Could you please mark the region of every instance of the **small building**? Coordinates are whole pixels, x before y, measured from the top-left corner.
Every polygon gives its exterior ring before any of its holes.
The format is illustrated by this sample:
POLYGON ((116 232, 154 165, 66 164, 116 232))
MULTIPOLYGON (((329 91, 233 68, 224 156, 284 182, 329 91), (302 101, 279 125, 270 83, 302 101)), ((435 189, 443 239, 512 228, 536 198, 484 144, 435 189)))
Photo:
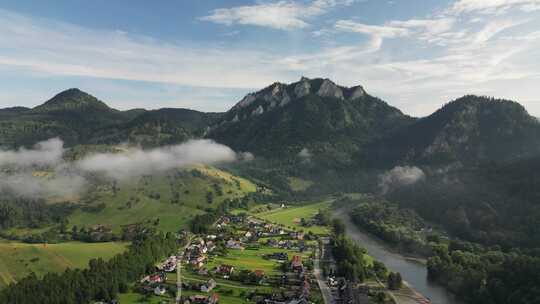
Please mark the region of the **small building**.
POLYGON ((299 271, 299 272, 303 271, 303 266, 301 256, 297 255, 294 255, 291 262, 291 268, 295 271, 299 271))
POLYGON ((229 239, 226 243, 226 247, 230 249, 244 249, 241 244, 241 243, 235 240, 231 239, 229 239))
POLYGON ((207 292, 207 293, 213 290, 216 286, 217 285, 215 280, 211 279, 206 282, 206 283, 201 285, 200 290, 202 292, 207 292))
POLYGON ((162 283, 164 280, 164 275, 162 274, 154 274, 152 275, 148 275, 144 277, 139 281, 142 283, 146 283, 151 284, 162 283))
POLYGON ((165 288, 162 286, 157 286, 154 290, 154 294, 158 296, 164 295, 166 292, 166 288, 165 288))
POLYGON ((223 275, 224 278, 228 278, 234 271, 234 267, 231 265, 222 264, 217 267, 216 272, 218 274, 223 275))

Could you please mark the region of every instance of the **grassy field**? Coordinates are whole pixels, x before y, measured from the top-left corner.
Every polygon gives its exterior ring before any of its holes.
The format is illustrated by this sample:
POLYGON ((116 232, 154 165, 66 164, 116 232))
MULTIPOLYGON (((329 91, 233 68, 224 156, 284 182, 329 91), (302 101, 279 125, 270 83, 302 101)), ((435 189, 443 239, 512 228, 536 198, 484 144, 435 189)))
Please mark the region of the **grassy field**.
POLYGON ((296 177, 288 177, 289 187, 290 185, 291 190, 296 191, 304 191, 314 184, 312 181, 303 179, 296 177))
POLYGON ((111 189, 104 189, 96 192, 92 200, 94 206, 105 202, 105 208, 96 212, 78 210, 68 219, 71 226, 75 225, 79 227, 99 224, 110 225, 114 232, 119 232, 122 225, 154 220, 159 218, 159 224, 157 228, 163 231, 177 231, 185 226, 194 215, 201 213, 201 209, 216 206, 227 198, 233 198, 242 197, 248 193, 256 191, 256 186, 247 180, 237 177, 216 168, 200 166, 196 168, 197 174, 193 174, 185 170, 182 175, 177 177, 172 173, 167 175, 147 177, 135 182, 120 184, 119 189, 115 194, 111 189), (207 201, 208 192, 214 193, 214 201, 210 205, 207 201), (223 194, 219 195, 213 185, 219 185, 223 194), (175 193, 179 194, 178 202, 173 203, 175 193), (159 198, 154 197, 159 193, 159 198))
POLYGON ((325 201, 323 202, 299 206, 288 206, 285 208, 276 208, 272 210, 256 213, 254 215, 270 222, 276 223, 299 230, 303 230, 306 232, 310 231, 316 234, 328 234, 328 228, 321 226, 301 227, 300 222, 301 218, 310 219, 317 214, 320 209, 325 209, 330 207, 331 201, 325 201))
POLYGON ((33 272, 40 276, 48 272, 59 272, 69 268, 85 268, 90 259, 100 257, 107 259, 112 257, 117 254, 122 252, 126 249, 127 243, 86 243, 72 242, 56 244, 27 244, 15 242, 0 242, 0 288, 18 280, 33 272))
MULTIPOLYGON (((253 271, 256 270, 263 270, 268 275, 274 275, 279 273, 279 264, 274 260, 269 260, 264 258, 265 255, 278 252, 287 252, 291 256, 300 254, 297 251, 266 247, 262 247, 259 249, 247 249, 243 250, 235 249, 230 249, 226 257, 216 257, 208 263, 208 268, 211 269, 221 264, 226 264, 234 266, 238 270, 244 269, 253 271)), ((306 258, 309 253, 305 253, 304 258, 306 258)))

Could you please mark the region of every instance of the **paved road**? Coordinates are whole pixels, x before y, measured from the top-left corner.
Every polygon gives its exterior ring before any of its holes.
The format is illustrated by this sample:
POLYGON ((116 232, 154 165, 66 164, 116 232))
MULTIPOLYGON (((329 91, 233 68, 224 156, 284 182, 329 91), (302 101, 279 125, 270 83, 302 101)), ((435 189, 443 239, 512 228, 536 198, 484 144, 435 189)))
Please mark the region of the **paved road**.
MULTIPOLYGON (((316 279, 322 294, 323 299, 325 304, 331 304, 335 303, 332 293, 330 289, 325 280, 320 267, 320 263, 319 250, 318 251, 317 249, 316 254, 314 261, 314 275, 316 279)), ((322 246, 321 250, 321 254, 324 258, 324 246, 322 246)))

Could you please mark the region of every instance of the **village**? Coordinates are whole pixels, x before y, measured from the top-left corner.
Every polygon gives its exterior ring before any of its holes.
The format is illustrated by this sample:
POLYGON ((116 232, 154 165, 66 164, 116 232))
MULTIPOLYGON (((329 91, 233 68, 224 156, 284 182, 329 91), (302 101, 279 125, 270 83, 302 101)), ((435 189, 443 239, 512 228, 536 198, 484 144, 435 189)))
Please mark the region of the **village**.
POLYGON ((331 236, 327 233, 313 233, 312 229, 301 229, 304 224, 293 227, 271 222, 246 213, 239 213, 220 216, 206 234, 193 234, 182 230, 178 237, 189 240, 177 255, 172 255, 156 265, 154 272, 141 278, 135 289, 138 293, 143 294, 147 302, 142 303, 192 303, 211 304, 224 303, 299 304, 317 303, 340 304, 394 303, 390 297, 385 296, 384 287, 377 284, 355 284, 342 277, 335 277, 336 263, 331 252, 330 242, 331 236))

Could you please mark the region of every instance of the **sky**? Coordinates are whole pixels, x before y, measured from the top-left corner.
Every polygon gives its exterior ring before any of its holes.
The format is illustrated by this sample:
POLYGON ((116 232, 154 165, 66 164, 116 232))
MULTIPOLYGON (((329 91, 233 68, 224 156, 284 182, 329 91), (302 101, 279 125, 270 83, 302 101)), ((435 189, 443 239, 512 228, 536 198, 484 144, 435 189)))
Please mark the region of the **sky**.
POLYGON ((207 111, 226 111, 248 93, 256 91, 277 81, 287 83, 298 81, 301 76, 329 78, 338 84, 346 86, 362 85, 368 93, 379 97, 411 116, 426 116, 451 100, 467 94, 486 95, 518 101, 533 115, 540 115, 540 0, 231 0, 226 1, 208 0, 156 1, 134 0, 58 0, 52 1, 0 0, 0 107, 39 105, 64 89, 76 87, 91 94, 117 109, 179 107, 207 111))

